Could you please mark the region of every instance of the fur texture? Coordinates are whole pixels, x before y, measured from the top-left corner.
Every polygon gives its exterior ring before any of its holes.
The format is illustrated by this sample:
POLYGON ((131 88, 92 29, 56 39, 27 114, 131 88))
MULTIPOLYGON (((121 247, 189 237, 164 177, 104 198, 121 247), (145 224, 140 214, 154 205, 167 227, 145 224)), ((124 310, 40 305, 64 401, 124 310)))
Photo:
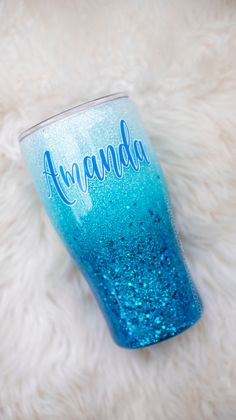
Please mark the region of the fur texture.
POLYGON ((236 151, 236 1, 196 0, 132 0, 124 1, 66 0, 1 0, 0 5, 1 24, 0 29, 0 115, 1 121, 0 144, 0 233, 0 420, 236 420, 236 256, 236 171, 235 167, 236 151), (117 91, 128 91, 139 107, 168 180, 178 227, 191 271, 205 304, 205 313, 201 322, 181 336, 143 350, 129 351, 116 347, 110 337, 104 321, 86 284, 52 228, 37 197, 20 155, 17 137, 20 131, 48 116, 84 101, 117 91))

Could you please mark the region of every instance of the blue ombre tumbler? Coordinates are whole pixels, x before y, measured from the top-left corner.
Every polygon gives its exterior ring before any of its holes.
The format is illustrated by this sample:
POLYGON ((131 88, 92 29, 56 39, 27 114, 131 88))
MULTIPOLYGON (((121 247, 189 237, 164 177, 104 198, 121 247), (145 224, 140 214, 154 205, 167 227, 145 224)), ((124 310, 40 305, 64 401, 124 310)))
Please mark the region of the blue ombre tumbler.
POLYGON ((135 106, 128 96, 123 94, 114 94, 76 107, 46 120, 23 133, 20 139, 22 152, 38 192, 52 222, 70 253, 80 268, 88 282, 104 315, 112 335, 118 345, 128 348, 137 348, 146 346, 174 336, 195 324, 202 314, 202 304, 185 263, 180 244, 176 235, 165 182, 161 169, 135 106))

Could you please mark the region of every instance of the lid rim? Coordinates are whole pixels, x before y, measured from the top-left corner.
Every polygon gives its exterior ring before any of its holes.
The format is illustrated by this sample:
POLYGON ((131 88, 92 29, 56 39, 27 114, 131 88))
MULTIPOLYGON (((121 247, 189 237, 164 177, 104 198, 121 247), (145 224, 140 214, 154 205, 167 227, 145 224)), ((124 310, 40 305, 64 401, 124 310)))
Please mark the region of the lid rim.
POLYGON ((120 92, 122 93, 116 93, 103 96, 80 104, 47 118, 25 130, 19 135, 19 142, 21 142, 28 136, 34 132, 42 128, 52 124, 57 121, 62 120, 65 118, 78 112, 81 112, 87 109, 92 108, 98 105, 115 100, 123 98, 129 98, 128 94, 120 92))

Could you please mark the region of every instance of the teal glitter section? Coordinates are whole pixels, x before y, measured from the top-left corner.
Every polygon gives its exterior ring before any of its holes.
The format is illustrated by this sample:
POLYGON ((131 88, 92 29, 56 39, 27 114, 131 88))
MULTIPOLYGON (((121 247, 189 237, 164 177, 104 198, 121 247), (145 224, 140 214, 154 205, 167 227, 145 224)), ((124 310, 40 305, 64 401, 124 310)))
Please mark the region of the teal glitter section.
POLYGON ((36 187, 52 221, 71 254, 81 269, 90 285, 107 321, 114 340, 123 347, 136 348, 152 344, 176 335, 191 326, 200 318, 202 311, 202 303, 186 266, 178 240, 176 235, 166 187, 162 172, 133 103, 127 98, 121 98, 69 116, 30 134, 22 143, 22 150, 36 187), (78 199, 74 207, 63 204, 51 182, 52 197, 48 198, 48 187, 44 173, 44 151, 49 150, 52 155, 55 169, 62 165, 70 171, 73 161, 81 165, 85 155, 98 155, 98 150, 109 145, 117 146, 121 143, 119 123, 123 118, 128 125, 132 139, 141 139, 150 162, 141 162, 140 171, 136 172, 130 167, 124 169, 123 179, 118 179, 113 172, 106 174, 105 181, 89 180, 88 193, 84 194, 73 184, 67 192, 69 197, 78 199))

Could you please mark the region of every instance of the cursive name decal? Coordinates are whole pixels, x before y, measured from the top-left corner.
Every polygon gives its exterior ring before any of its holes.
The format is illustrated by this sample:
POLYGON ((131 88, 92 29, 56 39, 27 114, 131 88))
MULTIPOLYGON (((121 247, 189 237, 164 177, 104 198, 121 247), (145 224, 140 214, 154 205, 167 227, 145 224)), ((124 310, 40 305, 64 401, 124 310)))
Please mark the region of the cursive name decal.
POLYGON ((70 206, 74 205, 77 201, 76 199, 70 199, 67 194, 66 190, 72 187, 72 185, 76 185, 79 190, 85 194, 88 190, 88 180, 96 179, 102 182, 105 178, 106 174, 113 172, 117 178, 122 178, 124 173, 124 169, 130 167, 136 172, 140 172, 140 166, 143 161, 150 163, 146 154, 141 140, 136 140, 131 141, 129 129, 127 124, 124 120, 120 120, 120 131, 122 142, 116 147, 109 144, 105 149, 99 149, 98 153, 98 157, 94 155, 84 157, 81 167, 76 162, 72 163, 70 170, 67 170, 61 165, 56 169, 51 153, 47 150, 44 154, 44 169, 43 173, 45 176, 48 188, 48 195, 50 199, 52 196, 52 188, 53 186, 61 199, 66 205, 70 206))

